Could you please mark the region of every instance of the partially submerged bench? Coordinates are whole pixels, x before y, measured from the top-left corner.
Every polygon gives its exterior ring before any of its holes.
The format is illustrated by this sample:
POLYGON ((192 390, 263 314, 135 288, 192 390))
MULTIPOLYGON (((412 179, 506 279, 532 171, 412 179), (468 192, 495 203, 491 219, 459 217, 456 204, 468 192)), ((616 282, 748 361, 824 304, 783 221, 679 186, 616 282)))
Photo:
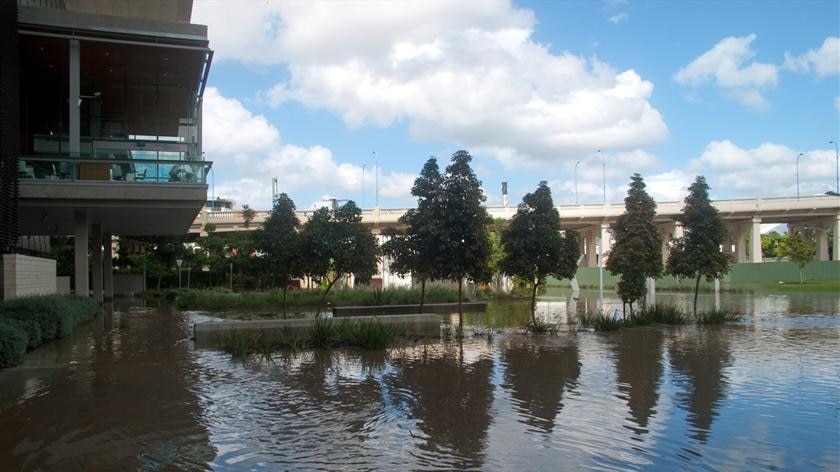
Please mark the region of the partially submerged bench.
MULTIPOLYGON (((313 317, 303 319, 255 320, 244 321, 232 320, 200 322, 194 324, 194 339, 197 347, 217 347, 219 336, 229 334, 233 332, 261 332, 268 337, 279 336, 282 331, 288 330, 289 334, 299 335, 304 338, 308 337, 309 331, 316 321, 313 317)), ((405 336, 431 337, 440 337, 441 315, 432 313, 412 314, 369 316, 347 317, 334 322, 349 322, 375 320, 389 326, 401 327, 405 332, 405 336)))
MULTIPOLYGON (((415 314, 419 312, 420 308, 420 304, 409 304, 407 305, 388 305, 366 306, 336 306, 332 307, 332 312, 334 317, 340 317, 370 315, 386 315, 409 314, 415 314)), ((423 305, 423 313, 432 313, 442 315, 447 315, 458 312, 458 303, 432 303, 423 305)), ((464 312, 477 312, 482 313, 486 312, 486 302, 462 302, 462 308, 464 312)))

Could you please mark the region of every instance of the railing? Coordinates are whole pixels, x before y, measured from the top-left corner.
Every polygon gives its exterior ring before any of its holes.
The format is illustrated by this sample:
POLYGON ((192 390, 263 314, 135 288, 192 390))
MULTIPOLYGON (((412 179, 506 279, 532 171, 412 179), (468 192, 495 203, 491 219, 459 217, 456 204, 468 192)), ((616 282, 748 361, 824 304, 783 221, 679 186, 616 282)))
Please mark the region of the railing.
POLYGON ((108 181, 154 183, 206 184, 207 174, 213 162, 205 161, 165 160, 153 159, 104 159, 21 156, 18 161, 18 178, 22 181, 30 180, 67 181, 108 181))

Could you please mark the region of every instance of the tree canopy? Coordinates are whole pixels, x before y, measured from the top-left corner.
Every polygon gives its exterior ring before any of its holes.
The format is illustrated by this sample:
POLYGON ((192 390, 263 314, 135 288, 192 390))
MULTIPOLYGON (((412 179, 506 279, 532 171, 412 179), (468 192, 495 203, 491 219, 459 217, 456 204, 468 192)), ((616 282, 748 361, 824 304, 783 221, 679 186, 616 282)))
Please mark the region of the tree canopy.
POLYGON ((646 192, 643 178, 637 173, 632 176, 625 202, 625 211, 617 220, 614 230, 615 242, 606 263, 606 268, 614 275, 620 275, 617 287, 618 294, 624 304, 629 304, 632 312, 632 304, 644 296, 646 277, 655 278, 661 275, 663 268, 661 246, 661 238, 654 222, 656 211, 656 204, 652 197, 646 192))
POLYGON ((260 254, 259 265, 263 273, 267 274, 278 282, 283 292, 284 298, 284 317, 286 313, 286 291, 292 278, 303 275, 301 247, 301 239, 297 229, 300 223, 295 211, 295 205, 291 198, 285 193, 281 193, 275 200, 271 213, 266 219, 262 228, 256 231, 254 235, 255 247, 260 254))
POLYGON ((674 240, 667 262, 667 272, 679 278, 695 278, 694 313, 697 309, 697 296, 701 277, 710 282, 728 273, 732 260, 720 250, 726 239, 725 229, 717 209, 712 206, 708 193, 709 188, 703 176, 697 176, 696 180, 689 188, 689 194, 686 198, 682 213, 676 220, 684 226, 684 236, 674 240))
POLYGON ((501 239, 504 250, 504 255, 500 263, 500 269, 509 275, 522 277, 530 281, 532 285, 531 312, 532 321, 535 321, 535 301, 538 288, 549 275, 559 278, 572 278, 576 272, 579 253, 576 233, 569 231, 561 235, 560 228, 560 217, 553 203, 550 190, 545 182, 541 182, 535 192, 525 195, 516 212, 508 228, 503 231, 501 239))

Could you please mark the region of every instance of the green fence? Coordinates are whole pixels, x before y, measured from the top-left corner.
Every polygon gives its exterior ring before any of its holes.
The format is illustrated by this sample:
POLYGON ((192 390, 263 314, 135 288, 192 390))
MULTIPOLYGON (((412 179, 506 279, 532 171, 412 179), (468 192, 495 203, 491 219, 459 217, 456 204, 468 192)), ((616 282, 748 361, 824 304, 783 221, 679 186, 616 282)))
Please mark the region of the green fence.
MULTIPOLYGON (((799 282, 799 270, 797 265, 791 262, 767 262, 763 263, 739 263, 733 265, 729 273, 720 281, 724 284, 731 284, 773 282, 781 281, 786 283, 799 282)), ((809 263, 804 270, 805 279, 811 281, 840 280, 840 261, 821 261, 809 263)), ((578 268, 577 275, 578 284, 582 287, 597 287, 599 283, 599 268, 578 268)), ((666 276, 656 280, 657 289, 693 288, 693 281, 685 280, 681 281, 673 277, 666 276)), ((604 283, 606 287, 614 287, 619 278, 604 270, 604 283)), ((566 280, 559 281, 550 277, 548 285, 568 286, 570 281, 566 280)), ((702 281, 701 288, 711 289, 713 284, 702 281)))

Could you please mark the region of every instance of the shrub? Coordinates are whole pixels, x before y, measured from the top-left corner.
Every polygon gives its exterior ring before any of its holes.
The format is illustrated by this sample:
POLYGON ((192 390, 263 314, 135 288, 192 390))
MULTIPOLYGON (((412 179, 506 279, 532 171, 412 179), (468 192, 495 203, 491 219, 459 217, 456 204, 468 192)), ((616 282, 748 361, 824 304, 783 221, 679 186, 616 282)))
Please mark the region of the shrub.
POLYGON ((96 303, 87 297, 59 295, 45 295, 19 298, 7 301, 0 305, 0 316, 25 321, 34 320, 39 324, 42 340, 48 340, 69 336, 78 324, 88 321, 96 314, 96 303))
POLYGON ((345 327, 347 343, 365 350, 382 350, 393 344, 394 340, 405 331, 397 327, 387 326, 380 322, 375 320, 363 320, 349 324, 345 327))
POLYGON ((643 316, 652 322, 672 325, 685 324, 689 323, 691 319, 690 316, 678 308, 672 305, 662 304, 658 304, 648 308, 644 313, 643 316))
POLYGON ((313 347, 318 348, 328 348, 337 343, 340 339, 340 325, 329 318, 318 318, 310 329, 309 334, 309 340, 313 347))
POLYGON ((22 363, 26 352, 29 339, 22 322, 14 320, 0 318, 0 368, 4 368, 18 365, 22 363))

